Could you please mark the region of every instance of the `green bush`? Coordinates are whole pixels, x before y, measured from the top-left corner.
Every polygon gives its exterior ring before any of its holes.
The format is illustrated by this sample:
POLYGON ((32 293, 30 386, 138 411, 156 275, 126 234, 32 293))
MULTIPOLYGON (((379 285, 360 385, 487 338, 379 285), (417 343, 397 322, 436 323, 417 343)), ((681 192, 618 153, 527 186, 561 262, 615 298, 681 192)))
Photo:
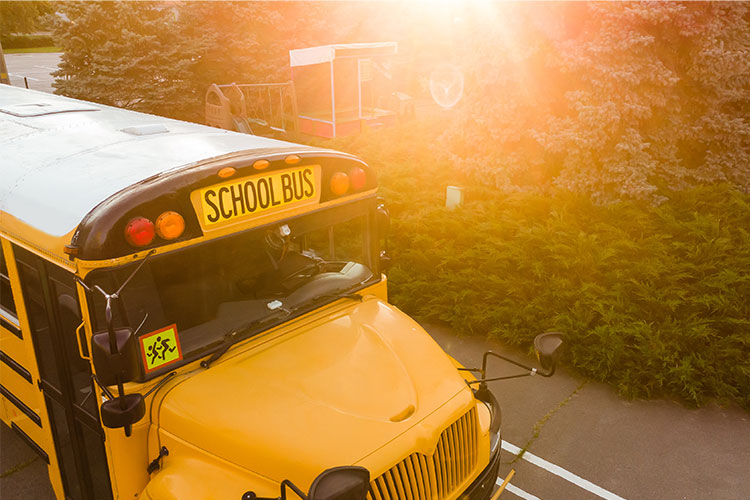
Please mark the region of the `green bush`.
POLYGON ((468 185, 468 203, 454 211, 443 209, 445 185, 462 179, 461 174, 429 152, 429 135, 415 125, 337 141, 332 146, 357 153, 378 167, 382 188, 389 200, 393 217, 391 246, 394 265, 389 274, 391 300, 404 311, 419 317, 447 322, 458 332, 493 337, 507 343, 530 348, 533 336, 544 331, 558 330, 566 333, 565 363, 589 377, 610 383, 628 397, 676 396, 695 406, 713 398, 750 408, 750 196, 723 184, 670 193, 669 201, 657 206, 633 201, 599 206, 586 197, 561 190, 543 194, 501 192, 468 185))
POLYGON ((34 48, 41 47, 47 47, 55 45, 53 37, 48 35, 7 35, 0 38, 0 42, 4 50, 5 49, 34 48))

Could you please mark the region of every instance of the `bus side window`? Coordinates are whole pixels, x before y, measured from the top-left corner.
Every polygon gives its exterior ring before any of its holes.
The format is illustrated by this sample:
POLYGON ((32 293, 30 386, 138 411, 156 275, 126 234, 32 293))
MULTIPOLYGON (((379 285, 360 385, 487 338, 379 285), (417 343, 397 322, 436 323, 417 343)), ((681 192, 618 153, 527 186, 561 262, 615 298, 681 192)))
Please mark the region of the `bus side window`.
POLYGON ((4 327, 15 334, 20 336, 21 331, 18 327, 18 315, 16 312, 16 303, 13 299, 13 291, 10 287, 10 277, 8 273, 8 266, 5 262, 5 257, 1 243, 0 245, 0 310, 0 321, 4 327), (15 324, 8 324, 8 320, 12 321, 15 324))

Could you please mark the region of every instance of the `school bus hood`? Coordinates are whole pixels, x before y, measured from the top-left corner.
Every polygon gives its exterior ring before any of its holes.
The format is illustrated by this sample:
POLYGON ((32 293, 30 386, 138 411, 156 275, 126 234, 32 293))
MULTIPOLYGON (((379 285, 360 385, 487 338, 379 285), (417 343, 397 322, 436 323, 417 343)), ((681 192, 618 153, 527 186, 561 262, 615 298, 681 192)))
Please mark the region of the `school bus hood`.
MULTIPOLYGON (((300 480, 311 479, 328 467, 353 464, 406 431, 460 392, 469 390, 453 364, 443 351, 419 325, 395 308, 375 298, 368 298, 312 326, 291 331, 280 339, 219 362, 178 385, 168 393, 161 406, 159 420, 161 430, 236 465, 278 482, 293 475, 300 480)), ((466 398, 457 398, 449 403, 466 405, 466 398)), ((436 439, 442 429, 434 429, 436 439)))

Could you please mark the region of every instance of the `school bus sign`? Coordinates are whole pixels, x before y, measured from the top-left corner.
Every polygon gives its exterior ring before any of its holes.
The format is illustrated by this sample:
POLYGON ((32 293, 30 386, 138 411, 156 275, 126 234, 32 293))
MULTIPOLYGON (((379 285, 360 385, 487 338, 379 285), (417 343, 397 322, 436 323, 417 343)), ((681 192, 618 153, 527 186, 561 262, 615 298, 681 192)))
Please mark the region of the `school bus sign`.
POLYGON ((198 191, 194 196, 198 202, 195 208, 202 216, 200 220, 203 228, 209 228, 217 224, 230 221, 244 220, 260 213, 317 201, 319 197, 318 188, 320 181, 320 166, 306 166, 305 167, 252 176, 214 185, 198 191))
POLYGON ((155 331, 140 337, 141 349, 146 373, 148 373, 181 360, 182 354, 176 324, 173 324, 169 326, 155 331))

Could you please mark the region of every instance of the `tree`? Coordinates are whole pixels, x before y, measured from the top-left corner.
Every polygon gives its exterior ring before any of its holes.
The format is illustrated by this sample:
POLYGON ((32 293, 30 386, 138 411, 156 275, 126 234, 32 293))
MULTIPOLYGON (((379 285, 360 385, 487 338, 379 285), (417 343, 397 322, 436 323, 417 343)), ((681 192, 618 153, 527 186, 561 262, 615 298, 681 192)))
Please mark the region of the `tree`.
POLYGON ((13 33, 30 33, 40 28, 40 21, 44 16, 52 13, 53 9, 50 2, 42 1, 2 1, 0 4, 0 34, 6 35, 13 33))
POLYGON ((197 51, 201 48, 181 40, 175 27, 175 11, 167 5, 142 2, 61 3, 60 8, 66 19, 59 21, 56 34, 64 51, 54 84, 56 93, 106 104, 168 116, 180 116, 184 111, 181 96, 190 92, 192 85, 189 79, 197 51))
POLYGON ((54 85, 57 93, 111 105, 177 118, 202 121, 203 98, 210 83, 286 81, 289 77, 284 71, 288 58, 278 57, 282 39, 273 33, 284 23, 278 16, 277 7, 270 3, 188 2, 176 4, 157 2, 73 2, 60 5, 65 18, 58 22, 56 33, 64 52, 54 85))
POLYGON ((481 74, 470 75, 470 92, 456 128, 449 134, 455 155, 472 174, 507 188, 535 188, 554 185, 589 194, 602 201, 624 198, 660 200, 671 190, 705 183, 728 182, 744 190, 750 190, 750 114, 749 7, 741 3, 616 3, 558 6, 562 26, 555 30, 532 20, 547 13, 534 4, 511 13, 516 25, 528 26, 523 33, 513 33, 515 60, 503 53, 487 58, 509 36, 487 31, 467 45, 475 55, 467 54, 468 68, 482 68, 481 74))

